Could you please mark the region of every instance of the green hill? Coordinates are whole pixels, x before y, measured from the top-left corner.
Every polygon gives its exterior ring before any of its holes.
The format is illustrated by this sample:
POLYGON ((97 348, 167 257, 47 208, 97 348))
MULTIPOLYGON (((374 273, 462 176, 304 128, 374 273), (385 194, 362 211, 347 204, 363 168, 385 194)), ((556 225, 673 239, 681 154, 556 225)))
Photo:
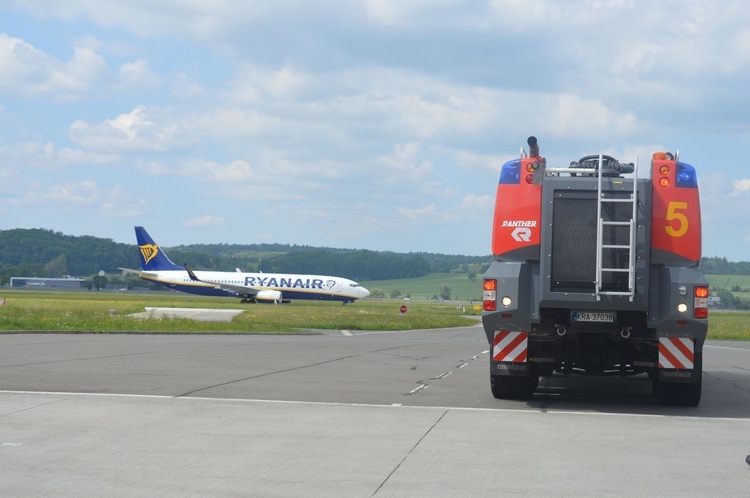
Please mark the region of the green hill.
POLYGON ((709 282, 709 287, 712 295, 720 297, 723 306, 734 307, 741 309, 746 309, 750 308, 750 275, 745 275, 709 274, 705 276, 709 282))
POLYGON ((482 297, 482 276, 478 273, 475 280, 471 281, 466 273, 431 273, 422 277, 405 279, 361 281, 361 284, 372 292, 375 289, 381 289, 388 298, 393 291, 399 291, 402 297, 410 297, 414 299, 430 299, 436 296, 440 299, 441 285, 445 284, 451 289, 450 300, 481 301, 482 297))

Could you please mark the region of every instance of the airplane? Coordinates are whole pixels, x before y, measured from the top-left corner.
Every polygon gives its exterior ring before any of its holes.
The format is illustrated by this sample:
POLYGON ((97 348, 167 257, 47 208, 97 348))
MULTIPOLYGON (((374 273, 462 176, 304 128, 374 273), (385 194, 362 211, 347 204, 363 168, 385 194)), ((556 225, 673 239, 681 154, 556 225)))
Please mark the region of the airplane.
POLYGON ((142 271, 121 268, 122 272, 138 274, 140 278, 167 288, 189 293, 211 296, 241 297, 241 302, 290 302, 295 299, 337 301, 347 304, 369 296, 370 292, 356 282, 342 277, 300 274, 257 273, 241 272, 238 267, 235 272, 207 271, 193 271, 187 264, 183 267, 172 262, 141 225, 135 227, 135 231, 142 264, 142 271))

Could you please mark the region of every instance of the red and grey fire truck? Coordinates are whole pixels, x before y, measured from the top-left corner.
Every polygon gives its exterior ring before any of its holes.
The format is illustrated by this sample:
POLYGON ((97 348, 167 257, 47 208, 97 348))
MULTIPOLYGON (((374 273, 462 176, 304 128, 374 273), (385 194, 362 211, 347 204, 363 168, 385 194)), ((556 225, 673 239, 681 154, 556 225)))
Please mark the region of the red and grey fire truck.
POLYGON ((521 148, 521 157, 503 164, 497 189, 492 240, 494 260, 483 278, 483 325, 491 348, 490 367, 491 391, 496 398, 529 398, 537 388, 540 375, 567 374, 631 376, 641 374, 650 376, 659 403, 694 407, 700 403, 703 349, 708 326, 708 283, 698 268, 701 256, 701 222, 696 170, 669 152, 653 153, 649 175, 639 175, 637 161, 625 164, 606 154, 590 155, 570 163, 570 167, 550 167, 539 154, 536 137, 529 137, 530 155, 521 148))

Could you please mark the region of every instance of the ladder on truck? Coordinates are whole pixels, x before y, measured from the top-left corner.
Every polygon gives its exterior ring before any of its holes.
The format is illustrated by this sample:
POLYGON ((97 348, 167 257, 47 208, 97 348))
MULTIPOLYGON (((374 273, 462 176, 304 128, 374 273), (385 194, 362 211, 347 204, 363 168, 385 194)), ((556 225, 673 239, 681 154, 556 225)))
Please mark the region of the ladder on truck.
MULTIPOLYGON (((602 191, 603 156, 599 155, 597 198, 597 226, 596 249, 596 278, 595 287, 596 297, 598 301, 603 296, 627 296, 632 302, 635 294, 635 271, 637 212, 637 156, 635 161, 632 182, 632 191, 626 197, 606 197, 602 191), (607 220, 603 218, 602 208, 604 203, 629 203, 632 208, 629 220, 607 220), (616 227, 623 226, 628 227, 628 244, 604 244, 604 232, 606 227, 616 227), (628 282, 627 290, 605 290, 603 275, 607 274, 626 273, 628 282), (614 262, 620 260, 615 256, 617 251, 627 251, 626 265, 615 266, 614 262), (604 267, 605 256, 609 252, 612 256, 607 260, 613 264, 604 267)), ((630 180, 623 177, 624 182, 630 180)))

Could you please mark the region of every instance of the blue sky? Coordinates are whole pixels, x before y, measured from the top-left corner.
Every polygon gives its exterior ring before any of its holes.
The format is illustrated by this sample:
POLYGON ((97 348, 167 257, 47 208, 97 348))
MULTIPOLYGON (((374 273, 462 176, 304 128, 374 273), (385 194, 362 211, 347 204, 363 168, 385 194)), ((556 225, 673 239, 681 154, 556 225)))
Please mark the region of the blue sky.
POLYGON ((489 254, 494 195, 502 163, 517 156, 528 135, 536 135, 549 164, 563 166, 585 154, 604 152, 629 162, 637 153, 643 166, 655 150, 680 151, 680 158, 698 170, 704 226, 703 255, 750 261, 750 123, 750 4, 744 1, 510 0, 326 0, 178 1, 0 0, 0 229, 38 228, 134 243, 133 225, 144 225, 160 245, 272 242, 331 247, 473 255, 489 254))

